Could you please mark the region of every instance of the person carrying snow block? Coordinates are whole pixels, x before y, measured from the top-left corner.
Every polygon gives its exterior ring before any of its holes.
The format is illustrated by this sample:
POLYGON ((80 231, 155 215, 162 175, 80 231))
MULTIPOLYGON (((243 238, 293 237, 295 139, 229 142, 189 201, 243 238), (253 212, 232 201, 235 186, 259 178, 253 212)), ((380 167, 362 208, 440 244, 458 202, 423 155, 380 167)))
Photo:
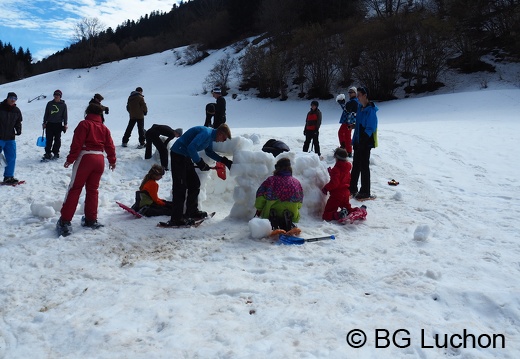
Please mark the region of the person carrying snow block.
POLYGON ((255 208, 257 209, 256 216, 269 220, 273 229, 281 229, 288 231, 295 227, 294 222, 299 222, 300 216, 299 210, 302 206, 303 196, 303 189, 300 182, 296 178, 292 176, 292 169, 290 160, 287 158, 282 158, 276 163, 273 175, 269 177, 261 184, 256 193, 255 208))
POLYGON ((333 168, 327 168, 330 176, 330 181, 323 187, 322 192, 326 195, 330 192, 322 217, 326 221, 336 220, 344 218, 353 210, 349 200, 350 192, 349 190, 351 177, 350 173, 352 165, 347 159, 348 154, 346 150, 342 148, 337 148, 334 153, 334 155, 336 162, 333 168))
POLYGON ((279 140, 273 139, 269 139, 264 145, 262 149, 263 152, 271 153, 275 157, 279 155, 281 153, 290 151, 289 147, 283 142, 279 140))
POLYGON ((357 88, 353 86, 348 89, 349 100, 345 103, 345 96, 341 94, 337 96, 336 100, 342 108, 342 114, 340 118, 340 123, 341 125, 338 131, 338 136, 341 148, 343 148, 347 150, 348 157, 352 157, 352 129, 354 129, 356 121, 356 116, 358 108, 360 104, 357 98, 357 88))
POLYGON ((305 137, 303 148, 303 152, 308 152, 311 139, 314 147, 314 152, 320 156, 321 156, 320 146, 319 141, 319 131, 322 121, 322 112, 318 109, 319 103, 315 100, 311 102, 311 108, 307 115, 304 129, 303 133, 305 137))
POLYGON ((148 217, 166 215, 170 215, 173 207, 173 203, 169 201, 159 198, 158 194, 159 188, 157 181, 161 179, 165 173, 165 169, 161 166, 157 164, 154 164, 144 178, 139 188, 138 194, 136 194, 136 204, 132 208, 141 214, 148 217))

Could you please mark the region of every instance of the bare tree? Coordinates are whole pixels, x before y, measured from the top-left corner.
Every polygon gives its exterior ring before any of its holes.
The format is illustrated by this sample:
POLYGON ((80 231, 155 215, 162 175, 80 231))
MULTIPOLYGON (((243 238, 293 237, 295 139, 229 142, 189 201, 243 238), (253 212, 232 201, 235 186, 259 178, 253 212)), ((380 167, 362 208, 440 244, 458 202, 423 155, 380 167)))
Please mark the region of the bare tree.
POLYGON ((96 40, 99 34, 105 29, 105 25, 101 23, 98 18, 84 18, 74 25, 74 38, 78 44, 85 44, 87 53, 86 62, 86 66, 92 66, 94 62, 95 54, 97 45, 96 40))
POLYGON ((210 72, 205 81, 207 85, 211 87, 220 86, 222 91, 222 95, 226 95, 227 91, 229 88, 229 80, 232 74, 236 71, 238 66, 237 61, 228 54, 223 58, 218 61, 213 67, 210 72))

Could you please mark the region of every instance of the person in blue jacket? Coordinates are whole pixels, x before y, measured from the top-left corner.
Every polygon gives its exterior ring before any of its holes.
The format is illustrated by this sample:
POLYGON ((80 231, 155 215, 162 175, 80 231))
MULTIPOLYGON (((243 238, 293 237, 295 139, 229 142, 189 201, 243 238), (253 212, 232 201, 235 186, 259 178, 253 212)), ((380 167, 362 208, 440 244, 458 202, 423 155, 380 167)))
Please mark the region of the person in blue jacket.
POLYGON ((377 137, 377 131, 378 121, 376 113, 379 108, 372 102, 368 98, 369 93, 365 86, 357 89, 357 96, 360 103, 356 116, 356 123, 352 141, 354 152, 353 161, 353 165, 351 173, 350 192, 355 199, 362 200, 368 199, 372 198, 370 184, 370 154, 372 148, 376 148, 378 144, 377 137), (358 192, 358 180, 361 175, 361 186, 358 192))
POLYGON ((213 142, 223 142, 231 138, 231 132, 229 128, 226 124, 222 124, 216 129, 203 126, 198 126, 191 128, 178 138, 171 148, 171 168, 173 183, 173 206, 171 220, 166 222, 166 226, 181 226, 193 224, 195 220, 202 219, 207 217, 207 213, 199 210, 198 205, 198 197, 200 190, 200 181, 195 169, 194 163, 202 171, 207 171, 211 169, 200 156, 198 152, 204 150, 207 156, 214 160, 225 164, 230 169, 233 161, 219 155, 213 150, 213 142))

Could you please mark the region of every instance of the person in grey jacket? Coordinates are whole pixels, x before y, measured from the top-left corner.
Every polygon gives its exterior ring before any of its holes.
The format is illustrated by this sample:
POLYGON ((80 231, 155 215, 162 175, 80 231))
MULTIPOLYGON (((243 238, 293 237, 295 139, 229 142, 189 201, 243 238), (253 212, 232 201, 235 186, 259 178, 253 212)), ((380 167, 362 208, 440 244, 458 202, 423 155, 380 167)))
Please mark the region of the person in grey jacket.
POLYGON ((44 114, 42 127, 46 132, 46 140, 45 153, 43 157, 44 160, 55 159, 59 158, 59 154, 61 145, 61 132, 65 133, 68 127, 67 120, 68 122, 67 106, 62 98, 62 91, 56 90, 53 95, 53 99, 47 103, 44 114), (52 153, 55 156, 51 156, 51 151, 52 153))

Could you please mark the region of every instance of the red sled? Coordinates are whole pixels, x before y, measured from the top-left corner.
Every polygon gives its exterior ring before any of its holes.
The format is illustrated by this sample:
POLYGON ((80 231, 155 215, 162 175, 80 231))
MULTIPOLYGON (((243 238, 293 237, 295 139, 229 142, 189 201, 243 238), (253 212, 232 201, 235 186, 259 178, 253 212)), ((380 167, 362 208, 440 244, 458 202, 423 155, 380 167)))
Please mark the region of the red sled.
POLYGON ((130 207, 127 206, 121 203, 116 201, 117 204, 123 209, 128 212, 132 214, 137 218, 141 218, 142 216, 142 215, 130 207))
POLYGON ((337 221, 340 223, 343 224, 349 223, 352 224, 357 220, 365 220, 367 215, 366 206, 362 205, 361 207, 357 208, 356 208, 346 217, 337 221))

